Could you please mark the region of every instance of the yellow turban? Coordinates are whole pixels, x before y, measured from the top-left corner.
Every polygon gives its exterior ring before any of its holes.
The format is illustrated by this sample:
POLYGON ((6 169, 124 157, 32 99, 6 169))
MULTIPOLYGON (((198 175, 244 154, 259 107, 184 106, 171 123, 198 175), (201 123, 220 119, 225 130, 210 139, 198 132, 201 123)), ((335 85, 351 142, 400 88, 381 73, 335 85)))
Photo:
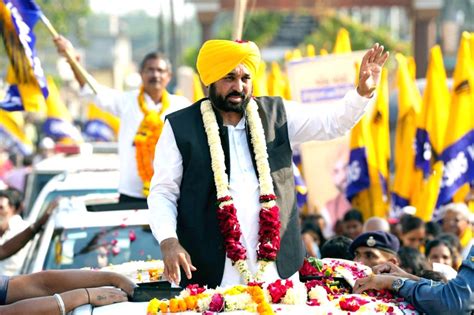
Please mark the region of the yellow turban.
POLYGON ((201 79, 205 86, 207 86, 221 79, 240 64, 244 64, 254 78, 255 77, 260 61, 260 53, 259 49, 255 43, 250 41, 246 42, 239 42, 227 40, 209 40, 204 43, 199 52, 197 59, 197 69, 201 79))

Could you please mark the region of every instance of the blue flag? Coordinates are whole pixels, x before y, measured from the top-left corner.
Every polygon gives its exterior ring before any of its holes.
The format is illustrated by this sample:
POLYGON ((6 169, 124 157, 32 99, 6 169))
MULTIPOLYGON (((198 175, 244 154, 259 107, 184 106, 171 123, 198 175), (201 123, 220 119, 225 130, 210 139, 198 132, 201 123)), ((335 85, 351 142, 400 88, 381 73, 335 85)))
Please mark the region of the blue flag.
POLYGON ((33 102, 29 103, 36 96, 31 94, 36 93, 41 93, 45 100, 48 95, 48 91, 46 79, 39 59, 36 54, 35 43, 36 39, 33 29, 41 15, 41 11, 34 1, 18 0, 2 0, 0 3, 0 11, 3 17, 0 23, 0 34, 4 42, 7 53, 8 54, 12 71, 7 80, 12 86, 17 85, 16 89, 16 93, 7 93, 7 97, 0 103, 0 106, 6 110, 31 109, 38 106, 33 102), (18 104, 16 96, 21 95, 22 102, 18 104), (15 106, 12 106, 12 100, 15 100, 15 106))

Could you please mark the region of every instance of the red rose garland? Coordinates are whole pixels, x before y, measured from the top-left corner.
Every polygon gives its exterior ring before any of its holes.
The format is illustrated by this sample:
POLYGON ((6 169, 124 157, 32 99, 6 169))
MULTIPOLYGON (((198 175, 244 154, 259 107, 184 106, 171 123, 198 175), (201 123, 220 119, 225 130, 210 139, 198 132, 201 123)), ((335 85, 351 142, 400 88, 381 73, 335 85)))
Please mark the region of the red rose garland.
POLYGON ((242 234, 237 216, 237 210, 228 189, 228 178, 225 172, 225 159, 219 135, 219 129, 213 109, 210 101, 206 100, 201 103, 201 111, 211 153, 211 162, 217 193, 217 215, 220 231, 223 236, 227 255, 242 275, 246 283, 261 281, 266 265, 270 262, 275 260, 280 247, 280 230, 279 209, 275 201, 276 197, 273 191, 273 186, 270 171, 263 128, 258 113, 258 107, 253 100, 248 104, 247 113, 251 139, 254 151, 260 188, 260 200, 261 208, 259 214, 259 243, 257 251, 258 269, 256 276, 251 275, 246 260, 247 256, 245 247, 241 244, 240 239, 242 234))

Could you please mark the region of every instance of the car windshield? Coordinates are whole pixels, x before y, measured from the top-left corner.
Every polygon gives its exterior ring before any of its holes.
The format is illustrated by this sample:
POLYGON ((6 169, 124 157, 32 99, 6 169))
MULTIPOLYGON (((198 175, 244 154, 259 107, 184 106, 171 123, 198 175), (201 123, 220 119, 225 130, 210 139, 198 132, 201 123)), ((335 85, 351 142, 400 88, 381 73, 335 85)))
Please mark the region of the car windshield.
POLYGON ((84 228, 62 229, 56 229, 53 235, 52 240, 49 247, 43 270, 58 269, 68 269, 88 267, 95 268, 101 268, 110 265, 115 265, 131 261, 158 259, 162 259, 160 248, 148 225, 129 226, 93 227, 84 228))

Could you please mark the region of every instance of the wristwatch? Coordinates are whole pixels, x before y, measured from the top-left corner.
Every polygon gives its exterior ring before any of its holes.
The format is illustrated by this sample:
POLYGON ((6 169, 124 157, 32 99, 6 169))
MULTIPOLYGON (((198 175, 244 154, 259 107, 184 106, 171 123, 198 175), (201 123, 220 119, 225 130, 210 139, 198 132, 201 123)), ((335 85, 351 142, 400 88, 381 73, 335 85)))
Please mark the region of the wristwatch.
POLYGON ((401 289, 405 282, 409 278, 398 278, 392 282, 392 290, 398 293, 400 289, 401 289))

